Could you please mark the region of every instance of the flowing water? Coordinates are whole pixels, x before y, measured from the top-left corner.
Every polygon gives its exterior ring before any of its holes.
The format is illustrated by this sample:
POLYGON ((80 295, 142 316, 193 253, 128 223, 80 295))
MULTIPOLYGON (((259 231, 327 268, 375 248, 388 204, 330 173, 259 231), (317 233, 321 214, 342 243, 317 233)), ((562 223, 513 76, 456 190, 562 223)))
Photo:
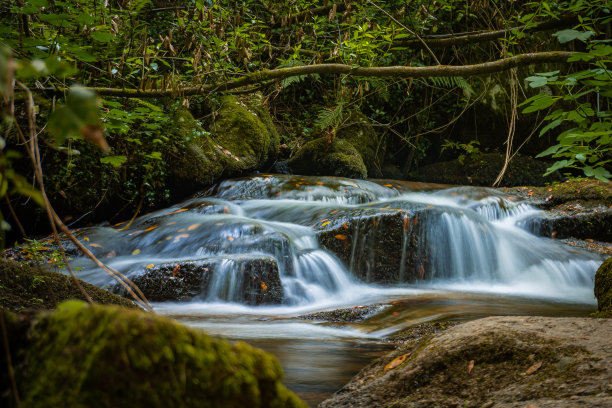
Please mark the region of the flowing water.
MULTIPOLYGON (((285 368, 288 385, 313 405, 333 393, 373 357, 389 349, 380 339, 409 325, 442 319, 465 320, 483 316, 506 314, 534 314, 556 316, 585 315, 594 308, 593 277, 603 258, 536 235, 541 211, 491 189, 471 187, 441 188, 424 184, 401 182, 375 182, 346 179, 266 175, 246 179, 225 181, 211 191, 173 207, 137 218, 131 225, 101 226, 78 231, 96 255, 133 280, 162 266, 207 264, 199 271, 207 276, 189 301, 153 303, 156 310, 209 333, 244 340, 277 354, 285 368), (378 313, 362 322, 335 324, 304 320, 300 315, 316 311, 381 303, 378 313), (252 273, 247 265, 269 265, 252 273), (260 293, 245 298, 245 288, 260 293), (324 236, 332 237, 331 242, 323 247, 324 236), (392 238, 388 248, 379 243, 392 238), (276 298, 265 297, 274 290, 276 298)), ((81 257, 73 261, 81 278, 102 287, 113 287, 113 281, 81 257)), ((165 278, 172 280, 178 269, 165 278)))

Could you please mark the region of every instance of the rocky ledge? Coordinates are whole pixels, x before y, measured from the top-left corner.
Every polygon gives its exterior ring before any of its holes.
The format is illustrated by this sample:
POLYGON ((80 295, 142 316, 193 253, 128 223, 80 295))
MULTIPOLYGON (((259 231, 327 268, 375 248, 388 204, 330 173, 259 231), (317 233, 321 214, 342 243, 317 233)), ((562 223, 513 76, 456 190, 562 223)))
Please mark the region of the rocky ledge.
POLYGON ((556 408, 584 406, 595 407, 612 407, 612 346, 609 341, 612 331, 612 321, 607 319, 526 317, 493 317, 477 320, 453 327, 441 333, 405 343, 389 354, 371 363, 331 398, 321 403, 320 408, 359 407, 459 407, 526 407, 531 406, 556 408))

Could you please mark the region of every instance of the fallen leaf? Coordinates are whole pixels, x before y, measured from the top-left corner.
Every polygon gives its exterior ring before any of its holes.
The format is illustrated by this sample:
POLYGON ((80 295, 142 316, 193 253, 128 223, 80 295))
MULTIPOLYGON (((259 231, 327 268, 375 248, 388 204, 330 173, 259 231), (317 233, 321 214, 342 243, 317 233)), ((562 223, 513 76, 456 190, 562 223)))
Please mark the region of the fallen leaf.
POLYGON ((142 251, 139 249, 135 249, 132 253, 132 255, 137 255, 142 251))
POLYGON ((324 183, 320 181, 319 181, 317 182, 316 183, 316 184, 321 185, 325 184, 324 183))
POLYGON ((594 239, 593 239, 588 238, 584 240, 587 242, 592 243, 594 242, 594 239))
POLYGON ((156 229, 157 227, 158 229, 158 225, 155 225, 150 227, 146 229, 145 228, 145 232, 149 232, 156 229))
POLYGON ((228 237, 228 239, 230 242, 235 240, 234 239, 233 237, 232 237, 228 237))
POLYGON ((182 233, 186 231, 186 229, 184 228, 182 228, 177 231, 178 233, 182 233))
MULTIPOLYGON (((180 213, 186 211, 188 211, 188 208, 181 208, 183 209, 179 209, 171 212, 166 215, 171 215, 180 213)), ((167 224, 170 225, 172 224, 167 224)))
POLYGON ((395 311, 393 312, 392 313, 393 316, 398 316, 400 313, 396 311, 395 311))
POLYGON ((335 235, 335 238, 339 240, 346 240, 347 238, 347 236, 342 234, 339 234, 335 235))
POLYGON ((396 367, 400 365, 409 357, 410 353, 407 353, 396 358, 389 363, 384 367, 384 371, 395 368, 396 367))
POLYGON ((186 238, 190 235, 186 233, 182 233, 184 234, 180 234, 175 237, 173 242, 175 243, 179 241, 183 238, 186 238))
POLYGON ((173 277, 177 275, 179 273, 180 269, 180 264, 177 264, 175 268, 173 269, 172 273, 173 277))
POLYGON ((154 267, 154 264, 150 264, 146 266, 146 269, 150 269, 154 267))
POLYGON ((524 374, 526 375, 530 375, 535 373, 536 372, 540 369, 542 365, 542 361, 539 361, 535 363, 530 367, 527 370, 524 374))
POLYGON ((385 184, 382 186, 392 188, 393 187, 392 184, 385 184))
POLYGON ((469 362, 468 369, 468 374, 470 374, 474 367, 474 360, 472 360, 469 362))
POLYGON ((199 227, 201 225, 199 224, 194 224, 190 225, 187 229, 187 230, 191 231, 199 227))
POLYGON ((553 231, 551 234, 551 238, 554 239, 556 238, 557 232, 558 231, 553 231))
MULTIPOLYGON (((90 245, 91 247, 102 248, 102 245, 94 243, 91 243, 90 245)), ((41 249, 45 248, 43 247, 44 248, 39 248, 41 249)))
POLYGON ((344 229, 348 229, 349 227, 348 228, 348 223, 346 222, 342 224, 342 226, 344 229))
POLYGON ((330 224, 331 221, 327 221, 323 223, 322 222, 321 226, 325 226, 329 224, 330 224))
POLYGON ((332 211, 331 210, 330 215, 333 215, 339 212, 339 211, 340 210, 336 209, 332 211))
POLYGON ((89 242, 89 238, 87 237, 83 237, 84 240, 88 242, 89 242))
POLYGON ((268 287, 263 281, 260 281, 260 285, 262 289, 262 290, 267 291, 268 287))

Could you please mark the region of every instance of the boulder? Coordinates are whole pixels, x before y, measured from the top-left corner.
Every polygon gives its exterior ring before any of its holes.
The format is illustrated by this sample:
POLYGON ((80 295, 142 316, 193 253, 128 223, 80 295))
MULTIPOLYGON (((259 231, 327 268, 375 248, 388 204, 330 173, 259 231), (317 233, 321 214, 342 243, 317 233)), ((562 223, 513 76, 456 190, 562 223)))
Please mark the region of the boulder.
POLYGON ((427 336, 401 345, 393 352, 374 362, 364 369, 331 398, 321 403, 320 408, 401 407, 514 407, 567 408, 580 406, 607 407, 612 405, 610 382, 612 375, 612 356, 609 340, 612 335, 612 321, 608 319, 528 317, 515 316, 485 318, 459 325, 432 336, 427 336))
MULTIPOLYGON (((78 299, 85 300, 85 296, 71 277, 43 269, 37 266, 32 266, 10 260, 0 259, 0 307, 14 312, 20 312, 24 310, 32 311, 52 309, 56 307, 57 303, 70 299, 78 299)), ((129 300, 121 297, 83 281, 77 279, 78 283, 95 303, 120 305, 127 308, 136 308, 135 304, 129 300)))
POLYGON ((264 170, 272 166, 277 157, 280 143, 280 138, 264 105, 260 95, 257 94, 248 98, 240 99, 234 96, 222 96, 218 113, 211 125, 212 139, 216 144, 229 159, 224 170, 224 176, 232 177, 256 170, 264 170))
MULTIPOLYGON (((31 326, 25 339, 13 354, 22 358, 12 361, 18 366, 17 379, 22 406, 35 407, 63 406, 80 407, 281 407, 305 407, 308 406, 280 383, 284 372, 274 356, 241 342, 231 343, 222 339, 215 339, 202 332, 186 327, 170 319, 139 311, 129 311, 118 307, 102 306, 87 306, 84 302, 73 301, 61 304, 55 313, 39 315, 31 326)), ((1 384, 7 389, 9 384, 1 384)))
POLYGON ((296 174, 326 176, 332 176, 363 179, 367 176, 367 169, 359 152, 352 144, 347 141, 335 138, 330 143, 326 137, 321 137, 305 144, 297 152, 289 162, 290 169, 296 174))
MULTIPOLYGON (((435 163, 422 167, 416 171, 414 180, 436 183, 463 185, 491 186, 504 165, 505 157, 502 153, 482 153, 472 156, 468 155, 462 160, 457 159, 449 161, 435 163)), ((543 175, 551 163, 546 162, 524 156, 519 156, 512 159, 501 183, 505 186, 522 186, 527 185, 542 186, 546 183, 562 180, 561 176, 557 171, 545 177, 543 175)))
POLYGON ((595 315, 598 317, 605 317, 612 318, 612 257, 609 257, 598 269, 595 276, 594 293, 598 302, 598 311, 595 315))
POLYGON ((355 111, 349 117, 341 128, 336 133, 337 138, 348 141, 357 149, 367 169, 368 177, 378 178, 382 177, 381 169, 384 155, 385 147, 366 116, 359 111, 355 111))
MULTIPOLYGON (((148 300, 157 302, 164 301, 184 301, 196 298, 218 297, 228 301, 235 301, 252 305, 281 303, 283 299, 283 290, 276 260, 270 257, 250 257, 242 256, 225 259, 225 267, 223 261, 213 258, 209 259, 160 264, 144 270, 130 279, 138 286, 148 300), (233 263, 228 269, 227 260, 233 263)), ((127 296, 125 289, 118 284, 112 289, 123 296, 127 296)))

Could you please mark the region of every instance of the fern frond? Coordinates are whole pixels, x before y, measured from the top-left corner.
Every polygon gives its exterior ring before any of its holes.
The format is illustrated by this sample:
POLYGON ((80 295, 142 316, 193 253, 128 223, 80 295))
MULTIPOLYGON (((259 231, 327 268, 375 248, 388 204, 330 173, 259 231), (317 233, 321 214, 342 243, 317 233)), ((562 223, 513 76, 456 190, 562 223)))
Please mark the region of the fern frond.
POLYGON ((441 88, 445 88, 449 89, 457 87, 463 90, 465 94, 470 95, 474 94, 474 90, 466 80, 462 77, 430 77, 425 80, 433 85, 441 88))
POLYGON ((339 126, 342 120, 343 107, 343 103, 341 101, 335 108, 329 109, 322 109, 319 113, 318 118, 318 122, 317 126, 322 130, 326 129, 330 127, 335 128, 339 126))

